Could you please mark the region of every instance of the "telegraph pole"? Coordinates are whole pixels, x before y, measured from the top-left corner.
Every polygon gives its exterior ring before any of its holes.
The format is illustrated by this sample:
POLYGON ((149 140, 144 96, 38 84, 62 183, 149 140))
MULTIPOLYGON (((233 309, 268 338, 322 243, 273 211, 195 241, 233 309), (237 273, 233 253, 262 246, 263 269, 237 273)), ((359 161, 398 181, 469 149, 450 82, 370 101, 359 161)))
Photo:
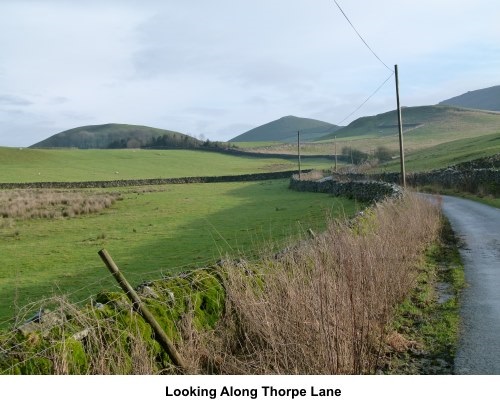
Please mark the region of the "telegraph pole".
POLYGON ((336 135, 334 138, 334 146, 335 162, 335 172, 337 172, 337 150, 336 135))
POLYGON ((405 163, 404 158, 403 132, 402 120, 401 105, 400 107, 399 88, 398 67, 399 66, 395 65, 395 71, 396 91, 397 105, 398 123, 399 135, 400 157, 400 168, 401 186, 406 187, 405 163))
POLYGON ((297 131, 297 147, 298 161, 299 177, 299 181, 301 178, 301 164, 300 147, 300 131, 297 131))

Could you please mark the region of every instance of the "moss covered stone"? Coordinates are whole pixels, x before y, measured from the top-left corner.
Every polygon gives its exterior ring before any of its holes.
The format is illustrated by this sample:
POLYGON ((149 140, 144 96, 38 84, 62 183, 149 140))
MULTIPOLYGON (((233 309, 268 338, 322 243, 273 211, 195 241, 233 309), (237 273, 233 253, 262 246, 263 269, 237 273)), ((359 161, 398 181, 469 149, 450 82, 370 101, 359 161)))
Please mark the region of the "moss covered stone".
MULTIPOLYGON (((80 309, 78 314, 66 317, 64 323, 55 325, 49 331, 31 330, 25 333, 11 334, 8 340, 2 342, 3 352, 0 357, 0 372, 11 374, 82 374, 97 373, 132 374, 143 371, 137 368, 137 364, 146 357, 155 363, 148 370, 152 372, 159 372, 170 365, 170 360, 154 337, 152 329, 140 315, 133 311, 132 305, 125 293, 104 291, 97 295, 92 304, 80 309), (103 353, 105 353, 107 365, 100 367, 103 353)), ((203 269, 167 278, 147 284, 147 294, 141 299, 170 338, 174 341, 180 341, 187 320, 197 330, 212 329, 223 314, 225 303, 225 292, 221 278, 215 269, 207 270, 203 269)))

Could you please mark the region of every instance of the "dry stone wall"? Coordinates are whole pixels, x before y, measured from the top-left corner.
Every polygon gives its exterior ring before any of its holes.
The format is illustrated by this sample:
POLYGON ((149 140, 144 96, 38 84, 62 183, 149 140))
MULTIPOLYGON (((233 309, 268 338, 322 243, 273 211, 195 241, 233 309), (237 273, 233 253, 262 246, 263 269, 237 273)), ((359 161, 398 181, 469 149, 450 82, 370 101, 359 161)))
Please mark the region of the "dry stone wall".
MULTIPOLYGON (((406 183, 410 186, 418 187, 428 185, 435 185, 443 188, 474 193, 482 192, 491 194, 495 196, 500 195, 500 154, 455 165, 447 168, 424 172, 407 173, 406 178, 406 183)), ((367 180, 397 184, 400 184, 400 173, 394 173, 364 174, 354 173, 348 174, 336 174, 335 177, 338 181, 346 182, 353 181, 367 181, 367 180)))
POLYGON ((320 180, 299 180, 296 175, 291 177, 290 184, 290 188, 299 191, 303 191, 329 193, 335 196, 342 196, 368 202, 379 201, 388 197, 400 197, 403 191, 399 186, 386 182, 369 180, 347 181, 338 181, 331 177, 326 177, 320 180))
POLYGON ((193 177, 145 179, 122 180, 100 181, 64 182, 36 182, 14 183, 0 183, 0 189, 17 189, 22 188, 26 189, 37 188, 60 189, 73 188, 106 188, 136 186, 176 184, 201 183, 235 182, 244 181, 255 181, 288 178, 297 171, 285 171, 281 172, 272 172, 225 176, 215 176, 193 177))

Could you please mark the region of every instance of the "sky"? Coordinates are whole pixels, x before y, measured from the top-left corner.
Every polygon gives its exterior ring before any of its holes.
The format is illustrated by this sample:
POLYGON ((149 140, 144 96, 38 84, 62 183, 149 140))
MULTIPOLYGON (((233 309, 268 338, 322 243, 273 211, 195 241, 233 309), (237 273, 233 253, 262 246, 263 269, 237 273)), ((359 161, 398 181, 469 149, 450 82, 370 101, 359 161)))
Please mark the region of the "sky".
POLYGON ((137 124, 172 130, 211 140, 227 140, 255 127, 287 115, 311 118, 344 125, 361 116, 372 115, 395 109, 395 85, 391 70, 398 64, 401 104, 405 106, 429 105, 466 92, 500 84, 500 2, 496 0, 336 0, 378 59, 363 43, 332 0, 0 0, 0 146, 25 147, 65 130, 80 126, 113 123, 137 124), (353 113, 389 76, 389 81, 361 108, 353 113))

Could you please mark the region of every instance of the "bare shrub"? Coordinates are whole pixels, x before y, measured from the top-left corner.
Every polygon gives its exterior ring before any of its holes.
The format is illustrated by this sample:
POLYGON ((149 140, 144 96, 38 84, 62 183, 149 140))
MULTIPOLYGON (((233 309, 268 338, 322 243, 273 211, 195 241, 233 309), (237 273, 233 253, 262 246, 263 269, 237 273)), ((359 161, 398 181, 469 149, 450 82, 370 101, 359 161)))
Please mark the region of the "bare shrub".
MULTIPOLYGON (((271 259, 248 265, 245 271, 229 262, 225 266, 227 296, 227 313, 215 333, 209 333, 201 351, 207 358, 201 372, 212 370, 222 374, 353 374, 370 373, 376 370, 380 350, 386 338, 388 324, 394 307, 403 300, 413 286, 416 278, 416 264, 428 243, 437 236, 440 220, 438 208, 410 195, 399 201, 387 201, 369 210, 350 225, 345 222, 332 222, 324 234, 275 260, 271 259)), ((193 356, 200 353, 199 341, 193 356)), ((190 353, 189 348, 183 348, 184 353, 190 353)))
MULTIPOLYGON (((325 175, 322 171, 316 170, 312 170, 312 171, 304 173, 301 173, 301 179, 304 180, 317 180, 321 179, 325 177, 325 175)), ((294 175, 294 177, 299 177, 296 175, 294 175)))

